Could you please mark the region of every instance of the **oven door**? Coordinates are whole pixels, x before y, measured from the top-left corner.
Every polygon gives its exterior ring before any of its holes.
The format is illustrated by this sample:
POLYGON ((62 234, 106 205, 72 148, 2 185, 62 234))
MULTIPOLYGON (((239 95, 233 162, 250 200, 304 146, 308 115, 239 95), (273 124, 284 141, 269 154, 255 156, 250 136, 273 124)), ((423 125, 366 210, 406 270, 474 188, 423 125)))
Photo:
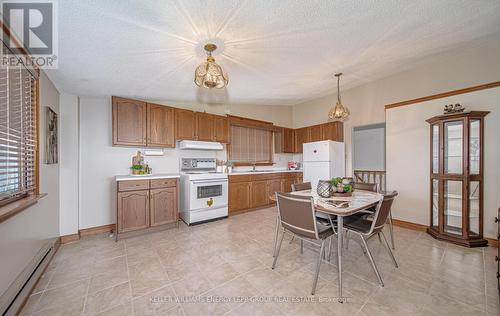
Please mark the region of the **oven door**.
POLYGON ((227 206, 228 202, 228 179, 213 179, 211 180, 194 180, 190 181, 190 210, 194 210, 216 208, 223 207, 227 206))

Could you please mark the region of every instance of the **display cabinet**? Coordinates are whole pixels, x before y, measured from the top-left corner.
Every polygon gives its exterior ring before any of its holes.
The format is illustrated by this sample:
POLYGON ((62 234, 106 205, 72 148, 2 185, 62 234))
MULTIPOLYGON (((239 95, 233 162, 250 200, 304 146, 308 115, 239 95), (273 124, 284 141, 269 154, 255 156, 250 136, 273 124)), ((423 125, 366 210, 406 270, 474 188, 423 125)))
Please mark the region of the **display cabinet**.
POLYGON ((430 226, 426 231, 435 238, 470 247, 486 246, 487 242, 483 237, 483 180, 484 166, 483 162, 484 142, 484 118, 490 112, 478 111, 471 111, 458 113, 440 115, 427 120, 430 126, 430 226))

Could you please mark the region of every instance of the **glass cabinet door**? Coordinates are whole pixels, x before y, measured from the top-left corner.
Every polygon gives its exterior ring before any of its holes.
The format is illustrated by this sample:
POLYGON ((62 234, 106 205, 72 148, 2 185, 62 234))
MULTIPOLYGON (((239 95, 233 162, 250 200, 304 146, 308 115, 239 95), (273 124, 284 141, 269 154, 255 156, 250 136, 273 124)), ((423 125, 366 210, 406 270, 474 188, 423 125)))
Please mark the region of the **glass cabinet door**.
POLYGON ((479 174, 480 170, 480 148, 481 144, 480 133, 480 127, 481 121, 477 119, 470 120, 469 134, 469 172, 471 175, 475 175, 479 174))
POLYGON ((432 124, 432 173, 436 174, 439 173, 439 126, 438 124, 434 124, 433 126, 432 124))
POLYGON ((449 234, 462 235, 462 198, 462 181, 450 180, 444 180, 444 231, 449 234))
POLYGON ((439 181, 436 179, 432 179, 432 212, 431 223, 431 227, 437 231, 438 230, 439 220, 439 181))
POLYGON ((480 213, 479 215, 480 209, 480 181, 470 181, 469 184, 469 235, 473 236, 475 235, 479 235, 479 219, 480 213))
POLYGON ((444 122, 444 173, 451 174, 462 174, 463 170, 463 121, 462 120, 458 121, 444 122))

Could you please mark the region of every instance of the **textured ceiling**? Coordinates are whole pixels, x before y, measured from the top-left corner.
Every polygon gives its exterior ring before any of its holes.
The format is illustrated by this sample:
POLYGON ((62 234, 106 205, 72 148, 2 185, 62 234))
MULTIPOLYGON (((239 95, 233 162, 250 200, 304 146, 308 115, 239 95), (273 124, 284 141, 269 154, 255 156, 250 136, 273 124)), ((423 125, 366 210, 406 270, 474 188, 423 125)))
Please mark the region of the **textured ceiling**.
POLYGON ((436 0, 351 1, 335 0, 262 0, 234 1, 154 0, 65 0, 59 2, 59 69, 46 71, 58 88, 66 92, 84 96, 103 96, 116 95, 157 100, 170 100, 209 103, 232 103, 290 105, 335 92, 334 73, 343 71, 342 87, 350 87, 388 75, 409 67, 424 56, 453 48, 468 42, 500 31, 500 1, 436 0), (193 82, 194 68, 206 58, 202 47, 207 42, 215 42, 221 48, 214 53, 217 62, 229 73, 229 86, 222 90, 207 90, 196 87, 193 82))

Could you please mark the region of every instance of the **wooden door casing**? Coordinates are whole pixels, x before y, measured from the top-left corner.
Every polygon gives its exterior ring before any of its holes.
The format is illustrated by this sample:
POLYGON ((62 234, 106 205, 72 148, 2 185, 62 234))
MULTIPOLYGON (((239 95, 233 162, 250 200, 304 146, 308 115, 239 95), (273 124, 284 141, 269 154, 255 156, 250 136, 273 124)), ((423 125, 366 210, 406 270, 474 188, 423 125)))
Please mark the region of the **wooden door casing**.
POLYGON ((215 141, 215 115, 200 112, 196 112, 195 117, 196 115, 196 132, 195 139, 201 141, 215 141))
POLYGON ((145 190, 140 191, 118 192, 117 222, 118 232, 121 233, 143 229, 149 227, 149 191, 145 190))
POLYGON ((195 140, 196 134, 196 119, 195 112, 189 110, 181 109, 175 109, 175 140, 195 140))
POLYGON ((178 214, 177 195, 177 187, 168 187, 170 188, 152 189, 150 192, 150 224, 152 227, 176 222, 178 214))
POLYGON ((230 143, 230 129, 229 118, 225 116, 216 116, 215 121, 215 141, 222 143, 226 143, 226 144, 230 143))
POLYGON ((147 107, 145 102, 112 96, 112 112, 113 138, 112 142, 114 146, 118 145, 125 146, 147 146, 147 107))
POLYGON ((228 202, 229 206, 229 212, 235 212, 251 208, 251 182, 241 182, 233 183, 229 182, 229 198, 228 202))
POLYGON ((174 109, 170 107, 148 103, 147 110, 148 123, 147 132, 147 143, 148 147, 159 147, 163 148, 168 147, 175 148, 175 131, 174 126, 175 122, 174 115, 174 109))

